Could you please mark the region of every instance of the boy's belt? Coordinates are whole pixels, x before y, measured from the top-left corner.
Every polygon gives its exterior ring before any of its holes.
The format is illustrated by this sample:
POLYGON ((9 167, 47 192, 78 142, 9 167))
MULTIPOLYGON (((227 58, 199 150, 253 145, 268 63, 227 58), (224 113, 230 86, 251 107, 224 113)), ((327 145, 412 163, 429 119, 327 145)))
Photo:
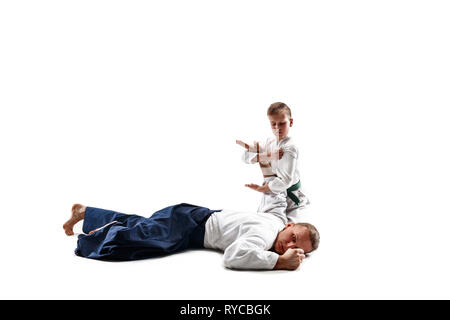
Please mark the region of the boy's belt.
POLYGON ((271 177, 277 177, 277 175, 275 174, 271 174, 269 175, 264 175, 264 178, 271 177))
POLYGON ((287 189, 287 194, 290 199, 297 205, 299 205, 300 201, 298 197, 291 191, 294 191, 299 190, 301 186, 301 184, 300 179, 298 182, 287 189))

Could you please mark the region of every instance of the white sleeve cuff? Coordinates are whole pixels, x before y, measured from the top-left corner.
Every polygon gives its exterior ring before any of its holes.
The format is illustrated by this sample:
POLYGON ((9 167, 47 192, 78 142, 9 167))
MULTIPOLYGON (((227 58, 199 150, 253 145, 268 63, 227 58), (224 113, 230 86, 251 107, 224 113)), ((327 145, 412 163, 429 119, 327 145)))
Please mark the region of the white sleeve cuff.
POLYGON ((242 156, 242 161, 248 164, 252 164, 253 163, 252 161, 256 156, 258 154, 249 151, 245 151, 242 156))
POLYGON ((268 185, 268 186, 272 192, 277 194, 285 191, 291 186, 289 185, 284 184, 280 178, 275 178, 275 179, 269 182, 268 185))

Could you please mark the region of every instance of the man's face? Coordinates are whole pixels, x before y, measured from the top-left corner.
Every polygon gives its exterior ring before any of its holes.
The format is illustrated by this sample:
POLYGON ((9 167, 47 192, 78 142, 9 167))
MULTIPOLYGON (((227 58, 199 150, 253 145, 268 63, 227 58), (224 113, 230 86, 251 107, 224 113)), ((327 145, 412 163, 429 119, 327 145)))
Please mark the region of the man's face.
POLYGON ((312 246, 309 235, 309 231, 306 227, 302 226, 296 226, 295 223, 288 223, 282 231, 280 231, 276 239, 273 247, 275 252, 281 255, 285 253, 288 249, 293 248, 301 248, 305 253, 312 252, 312 246))
POLYGON ((273 134, 277 137, 278 141, 284 138, 288 135, 289 131, 289 129, 292 125, 293 123, 293 119, 288 117, 289 116, 284 113, 286 112, 280 112, 282 113, 272 115, 268 115, 269 120, 273 134))

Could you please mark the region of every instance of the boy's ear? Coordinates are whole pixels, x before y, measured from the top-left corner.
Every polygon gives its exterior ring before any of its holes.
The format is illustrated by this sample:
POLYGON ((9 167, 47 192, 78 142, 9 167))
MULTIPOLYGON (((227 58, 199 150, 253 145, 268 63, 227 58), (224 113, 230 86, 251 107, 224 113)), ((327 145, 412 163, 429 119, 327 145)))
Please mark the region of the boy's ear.
POLYGON ((290 118, 289 122, 290 120, 290 127, 294 126, 293 125, 293 118, 290 118))

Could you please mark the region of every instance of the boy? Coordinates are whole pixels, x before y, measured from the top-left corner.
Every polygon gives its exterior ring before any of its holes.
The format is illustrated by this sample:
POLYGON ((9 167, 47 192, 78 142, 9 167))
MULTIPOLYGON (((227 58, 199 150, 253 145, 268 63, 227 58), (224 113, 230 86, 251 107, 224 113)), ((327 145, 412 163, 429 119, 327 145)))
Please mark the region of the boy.
POLYGON ((236 143, 242 146, 246 149, 243 156, 243 161, 250 164, 255 163, 259 163, 264 177, 264 182, 262 186, 255 184, 246 184, 245 186, 264 194, 257 212, 271 213, 278 217, 285 223, 294 220, 299 210, 309 205, 309 200, 301 191, 300 176, 297 168, 298 148, 295 146, 292 138, 288 136, 290 127, 294 124, 290 108, 285 104, 281 102, 277 102, 270 105, 267 112, 274 138, 269 138, 262 144, 256 142, 251 146, 237 139, 236 143))

